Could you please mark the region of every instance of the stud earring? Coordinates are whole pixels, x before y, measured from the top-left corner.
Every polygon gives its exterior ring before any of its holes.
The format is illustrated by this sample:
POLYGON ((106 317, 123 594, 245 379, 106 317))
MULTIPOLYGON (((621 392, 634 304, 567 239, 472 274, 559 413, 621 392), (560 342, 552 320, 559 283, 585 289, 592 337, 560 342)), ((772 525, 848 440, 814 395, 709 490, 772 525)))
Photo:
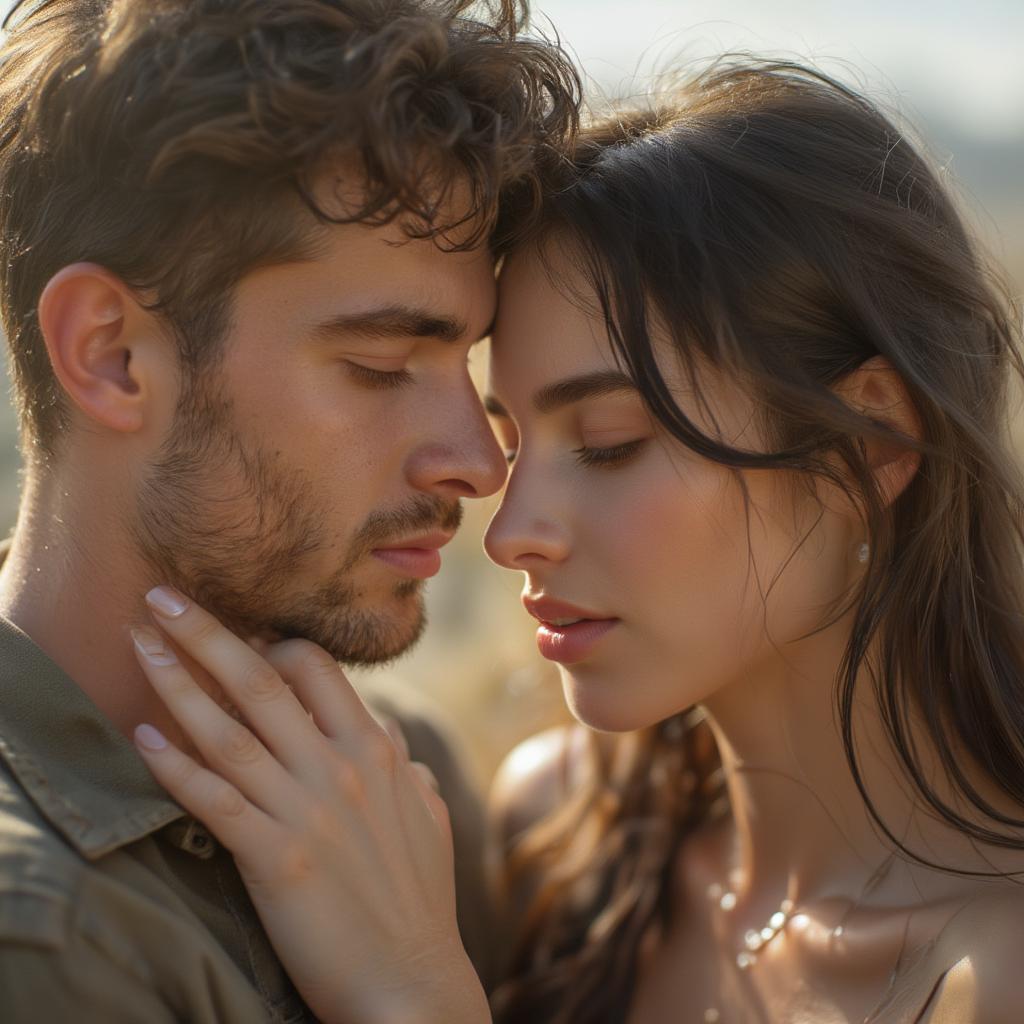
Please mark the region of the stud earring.
POLYGON ((864 564, 868 562, 870 552, 870 548, 868 542, 863 542, 858 546, 857 553, 857 558, 859 563, 864 564))

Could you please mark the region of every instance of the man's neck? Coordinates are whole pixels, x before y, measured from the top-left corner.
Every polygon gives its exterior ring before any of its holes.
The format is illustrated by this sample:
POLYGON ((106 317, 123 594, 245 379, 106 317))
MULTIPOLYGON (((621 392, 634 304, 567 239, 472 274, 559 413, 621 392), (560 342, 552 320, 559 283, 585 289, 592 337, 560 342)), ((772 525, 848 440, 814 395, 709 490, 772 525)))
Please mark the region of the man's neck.
POLYGON ((160 581, 148 578, 144 563, 136 556, 123 511, 123 496, 104 490, 100 481, 88 480, 88 488, 79 487, 74 472, 58 477, 29 477, 10 551, 0 571, 0 613, 21 629, 78 685, 125 736, 130 736, 135 726, 146 720, 176 739, 180 734, 140 669, 134 655, 130 629, 149 621, 143 595, 160 581))

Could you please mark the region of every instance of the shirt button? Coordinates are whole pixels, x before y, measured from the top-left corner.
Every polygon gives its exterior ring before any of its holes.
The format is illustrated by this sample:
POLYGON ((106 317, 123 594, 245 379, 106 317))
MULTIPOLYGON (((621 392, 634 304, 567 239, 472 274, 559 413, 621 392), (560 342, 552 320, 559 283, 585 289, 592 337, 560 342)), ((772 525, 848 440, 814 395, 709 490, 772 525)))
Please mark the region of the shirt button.
POLYGON ((215 844, 213 838, 203 825, 196 821, 192 821, 189 826, 184 837, 183 847, 189 852, 201 858, 205 859, 213 855, 215 851, 215 844))

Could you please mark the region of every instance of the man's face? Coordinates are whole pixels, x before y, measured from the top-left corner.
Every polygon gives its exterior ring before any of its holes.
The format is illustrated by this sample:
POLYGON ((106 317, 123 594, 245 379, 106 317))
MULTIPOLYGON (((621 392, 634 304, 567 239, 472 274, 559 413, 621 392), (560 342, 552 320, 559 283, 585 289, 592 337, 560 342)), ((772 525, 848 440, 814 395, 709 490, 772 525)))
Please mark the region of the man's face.
POLYGON ((461 516, 459 498, 490 495, 502 485, 506 467, 466 368, 470 346, 488 331, 496 304, 493 260, 487 249, 446 253, 431 240, 407 240, 399 227, 348 225, 325 229, 326 241, 315 260, 259 269, 239 282, 222 359, 185 389, 173 429, 140 483, 134 531, 146 559, 157 574, 196 598, 242 635, 307 636, 347 663, 374 663, 396 656, 416 641, 424 625, 421 582, 438 568, 437 548, 456 530, 461 516))

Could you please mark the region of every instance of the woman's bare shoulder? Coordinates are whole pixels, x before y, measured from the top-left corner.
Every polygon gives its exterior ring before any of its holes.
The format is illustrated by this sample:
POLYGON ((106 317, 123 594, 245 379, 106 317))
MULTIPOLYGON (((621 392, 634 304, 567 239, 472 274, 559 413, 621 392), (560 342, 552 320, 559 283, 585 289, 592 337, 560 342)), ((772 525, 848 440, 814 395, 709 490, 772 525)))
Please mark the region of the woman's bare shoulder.
POLYGON ((575 788, 585 781, 589 767, 588 751, 591 733, 579 725, 565 725, 543 731, 522 742, 507 755, 494 776, 488 799, 490 815, 505 848, 532 825, 557 809, 575 788))
POLYGON ((936 944, 934 955, 939 972, 935 991, 921 1020, 921 1024, 1020 1024, 1024 1019, 1024 885, 1008 883, 997 887, 971 902, 955 915, 936 944))

